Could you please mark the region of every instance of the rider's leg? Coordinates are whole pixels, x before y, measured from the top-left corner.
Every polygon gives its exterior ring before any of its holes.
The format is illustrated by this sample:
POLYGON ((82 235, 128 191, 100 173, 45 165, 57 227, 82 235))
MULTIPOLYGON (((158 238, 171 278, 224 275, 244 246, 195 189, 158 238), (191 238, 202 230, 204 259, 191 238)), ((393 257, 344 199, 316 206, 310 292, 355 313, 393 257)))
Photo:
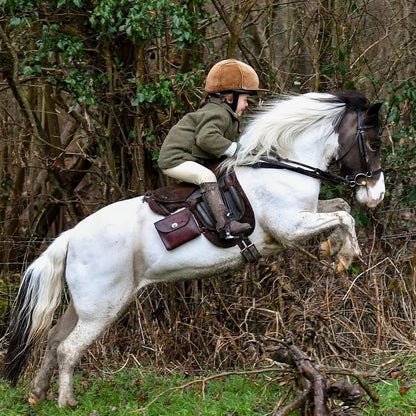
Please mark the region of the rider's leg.
POLYGON ((248 232, 252 229, 249 224, 236 221, 229 218, 227 209, 223 201, 218 185, 215 174, 207 168, 195 162, 190 161, 186 161, 176 167, 164 170, 163 173, 171 177, 181 181, 193 183, 199 185, 201 189, 202 196, 210 209, 215 219, 217 231, 225 238, 231 238, 248 232))
POLYGON ((247 223, 242 223, 230 218, 228 211, 223 201, 217 182, 207 182, 200 185, 202 197, 207 204, 216 221, 216 228, 222 238, 232 238, 233 236, 237 236, 248 233, 251 229, 251 226, 247 223))

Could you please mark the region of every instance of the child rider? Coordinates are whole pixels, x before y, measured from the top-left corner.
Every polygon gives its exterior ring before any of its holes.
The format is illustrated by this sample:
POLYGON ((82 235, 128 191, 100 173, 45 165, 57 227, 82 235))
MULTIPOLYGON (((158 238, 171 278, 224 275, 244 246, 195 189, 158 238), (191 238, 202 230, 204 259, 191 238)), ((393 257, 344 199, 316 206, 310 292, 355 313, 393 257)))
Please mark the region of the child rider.
POLYGON ((219 62, 212 67, 207 76, 204 90, 208 93, 204 105, 196 111, 186 114, 169 132, 162 145, 159 156, 159 166, 164 174, 180 181, 196 184, 200 186, 202 196, 214 216, 216 223, 216 228, 222 238, 235 238, 252 230, 248 223, 242 223, 230 218, 228 211, 223 201, 215 175, 206 165, 224 157, 231 157, 235 155, 238 149, 239 119, 248 106, 248 99, 250 95, 255 95, 259 89, 259 78, 252 67, 240 61, 232 59, 228 59, 219 62))

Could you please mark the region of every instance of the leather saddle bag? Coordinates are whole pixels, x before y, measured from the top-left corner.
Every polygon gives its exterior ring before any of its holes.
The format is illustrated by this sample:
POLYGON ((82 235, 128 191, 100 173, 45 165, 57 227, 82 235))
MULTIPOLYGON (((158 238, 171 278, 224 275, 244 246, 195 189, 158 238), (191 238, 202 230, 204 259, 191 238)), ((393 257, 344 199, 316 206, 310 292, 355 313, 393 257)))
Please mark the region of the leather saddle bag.
POLYGON ((167 250, 171 250, 199 236, 201 232, 194 217, 188 208, 184 208, 154 223, 156 229, 167 250))

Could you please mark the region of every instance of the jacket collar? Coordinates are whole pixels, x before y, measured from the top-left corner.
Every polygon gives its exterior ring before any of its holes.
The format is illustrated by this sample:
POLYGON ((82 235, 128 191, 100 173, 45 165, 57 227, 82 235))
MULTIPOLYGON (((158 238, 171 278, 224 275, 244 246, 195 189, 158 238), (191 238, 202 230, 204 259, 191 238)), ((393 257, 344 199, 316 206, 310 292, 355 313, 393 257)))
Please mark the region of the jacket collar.
POLYGON ((239 122, 239 118, 237 114, 233 111, 232 110, 230 106, 221 99, 221 98, 210 95, 208 99, 208 103, 213 103, 219 105, 224 108, 229 112, 231 116, 239 122))

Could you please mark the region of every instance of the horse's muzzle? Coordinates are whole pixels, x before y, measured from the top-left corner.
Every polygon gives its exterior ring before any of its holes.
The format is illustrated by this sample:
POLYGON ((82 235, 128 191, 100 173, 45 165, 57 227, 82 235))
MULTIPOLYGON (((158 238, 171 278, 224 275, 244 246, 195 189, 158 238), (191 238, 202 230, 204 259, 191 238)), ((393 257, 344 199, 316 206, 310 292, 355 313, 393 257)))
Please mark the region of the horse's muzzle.
POLYGON ((385 195, 385 191, 384 174, 380 172, 380 176, 376 179, 377 178, 367 178, 365 185, 360 186, 356 187, 356 198, 358 202, 367 206, 370 208, 374 208, 383 200, 385 195))

